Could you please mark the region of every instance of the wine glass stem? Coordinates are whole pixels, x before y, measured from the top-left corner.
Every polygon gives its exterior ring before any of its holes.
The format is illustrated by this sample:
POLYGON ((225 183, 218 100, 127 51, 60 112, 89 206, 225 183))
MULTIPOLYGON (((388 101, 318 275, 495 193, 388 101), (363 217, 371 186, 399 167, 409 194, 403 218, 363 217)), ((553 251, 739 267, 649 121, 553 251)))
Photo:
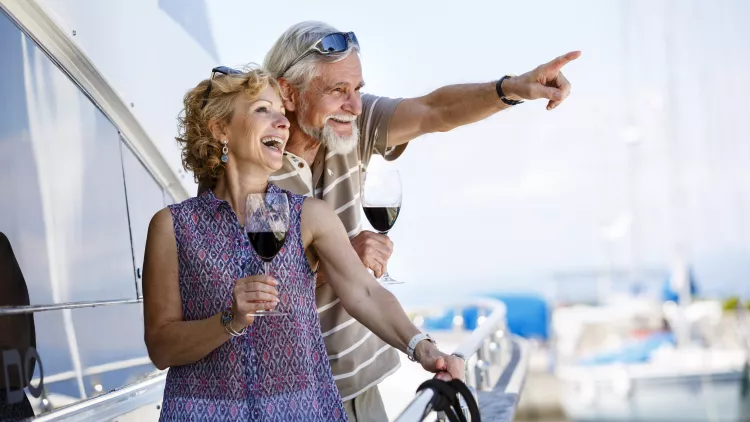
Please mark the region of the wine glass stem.
POLYGON ((270 262, 264 260, 263 262, 264 270, 266 276, 270 276, 271 275, 270 262))

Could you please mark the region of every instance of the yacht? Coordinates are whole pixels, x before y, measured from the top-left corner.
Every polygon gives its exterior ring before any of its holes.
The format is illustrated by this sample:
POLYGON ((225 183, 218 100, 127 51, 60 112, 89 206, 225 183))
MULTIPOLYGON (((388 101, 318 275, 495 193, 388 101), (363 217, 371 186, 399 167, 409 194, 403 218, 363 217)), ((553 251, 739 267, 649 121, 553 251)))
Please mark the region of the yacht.
MULTIPOLYGON (((13 405, 28 399, 32 411, 12 417, 46 421, 145 421, 158 419, 166 372, 155 369, 144 345, 141 273, 148 223, 156 211, 195 194, 196 184, 181 168, 180 154, 175 141, 176 119, 158 98, 182 98, 185 89, 206 76, 219 59, 203 1, 111 1, 0 0, 0 89, 3 99, 0 109, 0 254, 0 343, 3 373, 0 377, 0 420, 13 405)), ((468 328, 460 323, 437 335, 442 343, 467 357, 467 382, 481 396, 506 398, 502 411, 512 415, 524 382, 526 347, 524 339, 511 335, 505 324, 505 308, 501 302, 478 298, 470 302, 440 304, 441 309, 473 309, 481 323, 468 328)), ((389 414, 398 421, 418 421, 433 412, 434 396, 430 390, 415 395, 416 387, 429 377, 407 361, 398 376, 408 382, 393 382, 387 389, 389 414)), ((414 310, 415 323, 426 318, 414 310)))

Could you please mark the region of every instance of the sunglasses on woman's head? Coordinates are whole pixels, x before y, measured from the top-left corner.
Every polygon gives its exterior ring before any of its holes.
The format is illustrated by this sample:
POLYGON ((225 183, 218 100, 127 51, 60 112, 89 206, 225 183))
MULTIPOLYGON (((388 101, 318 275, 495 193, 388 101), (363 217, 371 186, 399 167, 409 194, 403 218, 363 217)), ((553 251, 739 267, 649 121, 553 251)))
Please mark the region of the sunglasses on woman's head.
POLYGON ((212 69, 211 75, 209 79, 209 83, 208 87, 205 92, 203 101, 201 107, 201 109, 205 108, 211 91, 212 86, 211 81, 214 77, 217 72, 224 75, 239 75, 243 73, 243 72, 235 69, 224 66, 219 66, 212 69))

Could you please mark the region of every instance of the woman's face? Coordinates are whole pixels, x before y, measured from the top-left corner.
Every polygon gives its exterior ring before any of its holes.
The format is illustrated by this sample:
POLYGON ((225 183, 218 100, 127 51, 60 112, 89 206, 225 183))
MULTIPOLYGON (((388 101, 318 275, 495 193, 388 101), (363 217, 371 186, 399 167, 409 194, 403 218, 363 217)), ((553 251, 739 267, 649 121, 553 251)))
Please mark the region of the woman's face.
POLYGON ((274 88, 267 86, 253 101, 241 97, 236 101, 233 116, 227 129, 229 153, 229 159, 249 164, 256 168, 261 168, 270 174, 281 168, 284 149, 289 136, 289 122, 285 116, 285 111, 280 96, 274 88))

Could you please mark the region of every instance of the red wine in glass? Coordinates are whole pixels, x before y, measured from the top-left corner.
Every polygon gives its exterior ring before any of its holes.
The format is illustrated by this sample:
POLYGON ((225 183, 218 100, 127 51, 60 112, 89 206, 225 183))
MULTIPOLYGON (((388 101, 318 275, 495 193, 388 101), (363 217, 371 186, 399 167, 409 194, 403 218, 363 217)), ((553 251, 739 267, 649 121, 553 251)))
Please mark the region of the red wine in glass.
MULTIPOLYGON (((399 172, 392 163, 388 163, 374 155, 362 177, 361 197, 364 214, 374 229, 380 233, 387 235, 397 221, 401 208, 402 192, 399 172)), ((378 280, 381 284, 401 284, 402 282, 393 279, 386 270, 378 280)))
MULTIPOLYGON (((270 264, 282 248, 286 240, 290 217, 288 199, 287 195, 282 193, 265 193, 263 194, 249 194, 246 201, 245 222, 245 228, 249 241, 256 253, 263 261, 265 275, 271 276, 270 264)), ((258 316, 280 316, 289 314, 276 310, 261 310, 249 315, 258 316)))

